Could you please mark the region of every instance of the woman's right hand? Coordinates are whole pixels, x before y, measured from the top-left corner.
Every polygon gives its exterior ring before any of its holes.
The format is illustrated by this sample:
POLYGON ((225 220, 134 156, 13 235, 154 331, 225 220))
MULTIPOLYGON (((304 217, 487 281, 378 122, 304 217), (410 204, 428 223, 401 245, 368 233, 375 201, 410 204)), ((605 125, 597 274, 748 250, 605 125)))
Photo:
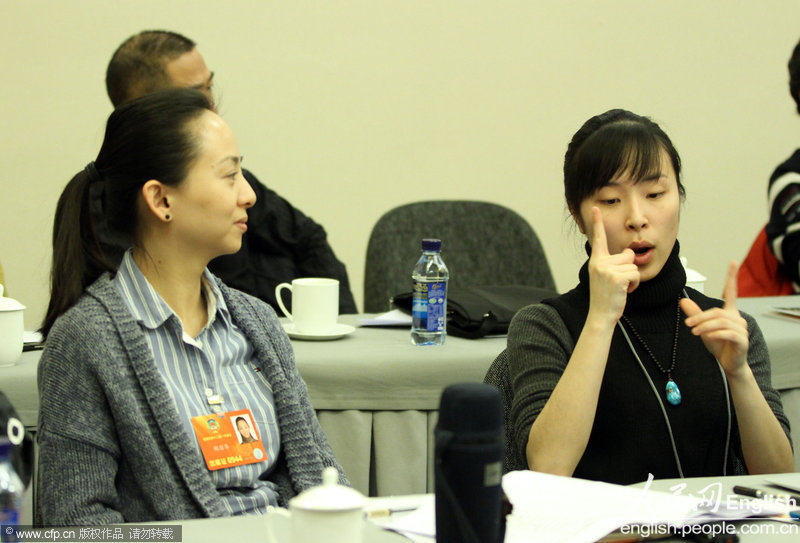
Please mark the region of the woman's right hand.
POLYGON ((598 400, 615 327, 625 307, 628 293, 638 287, 640 280, 638 268, 634 263, 634 252, 628 248, 617 254, 610 254, 602 215, 599 208, 593 207, 591 211, 591 224, 587 224, 585 231, 591 242, 592 249, 589 261, 590 305, 586 322, 562 373, 540 413, 531 426, 526 447, 526 458, 530 469, 565 476, 572 476, 586 449, 594 423, 598 400))
POLYGON ((627 298, 627 294, 634 291, 638 287, 640 280, 640 274, 638 268, 634 263, 634 253, 629 247, 617 254, 610 255, 601 210, 597 207, 592 207, 591 254, 588 265, 590 281, 590 304, 587 322, 597 319, 598 323, 614 326, 623 313, 627 298))

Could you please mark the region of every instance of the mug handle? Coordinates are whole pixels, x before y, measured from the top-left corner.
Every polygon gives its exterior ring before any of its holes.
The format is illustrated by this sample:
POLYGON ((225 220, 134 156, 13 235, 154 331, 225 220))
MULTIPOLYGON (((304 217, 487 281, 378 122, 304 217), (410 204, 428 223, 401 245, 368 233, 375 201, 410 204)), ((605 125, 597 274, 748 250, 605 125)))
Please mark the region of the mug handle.
POLYGON ((286 308, 283 302, 281 294, 282 289, 287 288, 292 292, 292 285, 289 283, 281 283, 275 287, 275 296, 278 304, 280 308, 286 317, 293 321, 293 318, 291 314, 286 308))

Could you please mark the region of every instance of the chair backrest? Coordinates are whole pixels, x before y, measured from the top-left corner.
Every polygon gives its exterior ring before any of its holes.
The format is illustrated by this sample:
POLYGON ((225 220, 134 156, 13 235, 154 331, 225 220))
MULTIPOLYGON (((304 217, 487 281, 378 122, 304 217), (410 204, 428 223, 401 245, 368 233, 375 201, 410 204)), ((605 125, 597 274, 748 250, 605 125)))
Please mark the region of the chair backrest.
POLYGON ((417 202, 400 206, 385 213, 373 227, 367 248, 364 287, 364 312, 388 311, 390 298, 398 293, 411 291, 411 271, 421 252, 421 239, 426 238, 442 239, 442 256, 450 272, 451 283, 463 287, 485 285, 528 285, 556 290, 548 262, 542 246, 532 227, 517 213, 505 207, 488 202, 455 200, 417 202))
POLYGON ((512 399, 513 395, 509 377, 507 350, 503 350, 495 359, 488 369, 484 379, 484 383, 494 386, 499 389, 503 405, 503 418, 505 433, 504 437, 505 441, 505 448, 503 466, 503 474, 511 471, 528 469, 526 464, 513 453, 513 428, 510 422, 510 412, 512 399))

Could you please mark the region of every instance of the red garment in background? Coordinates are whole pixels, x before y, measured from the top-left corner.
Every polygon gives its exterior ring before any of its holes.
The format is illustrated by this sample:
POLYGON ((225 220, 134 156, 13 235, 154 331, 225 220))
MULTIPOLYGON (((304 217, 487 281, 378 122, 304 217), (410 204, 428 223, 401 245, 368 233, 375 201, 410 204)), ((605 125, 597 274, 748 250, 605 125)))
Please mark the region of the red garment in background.
POLYGON ((765 229, 762 228, 741 265, 738 274, 738 297, 775 296, 796 294, 793 285, 783 272, 780 263, 769 248, 765 229))

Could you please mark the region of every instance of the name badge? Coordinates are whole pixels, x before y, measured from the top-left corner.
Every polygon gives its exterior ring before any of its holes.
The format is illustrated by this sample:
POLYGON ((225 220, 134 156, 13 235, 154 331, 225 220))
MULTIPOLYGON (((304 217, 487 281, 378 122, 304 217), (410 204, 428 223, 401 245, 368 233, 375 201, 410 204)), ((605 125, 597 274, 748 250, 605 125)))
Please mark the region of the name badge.
POLYGON ((267 460, 265 449, 260 438, 250 409, 244 409, 220 413, 215 413, 193 417, 191 421, 203 455, 209 470, 215 470, 260 462, 267 460))

